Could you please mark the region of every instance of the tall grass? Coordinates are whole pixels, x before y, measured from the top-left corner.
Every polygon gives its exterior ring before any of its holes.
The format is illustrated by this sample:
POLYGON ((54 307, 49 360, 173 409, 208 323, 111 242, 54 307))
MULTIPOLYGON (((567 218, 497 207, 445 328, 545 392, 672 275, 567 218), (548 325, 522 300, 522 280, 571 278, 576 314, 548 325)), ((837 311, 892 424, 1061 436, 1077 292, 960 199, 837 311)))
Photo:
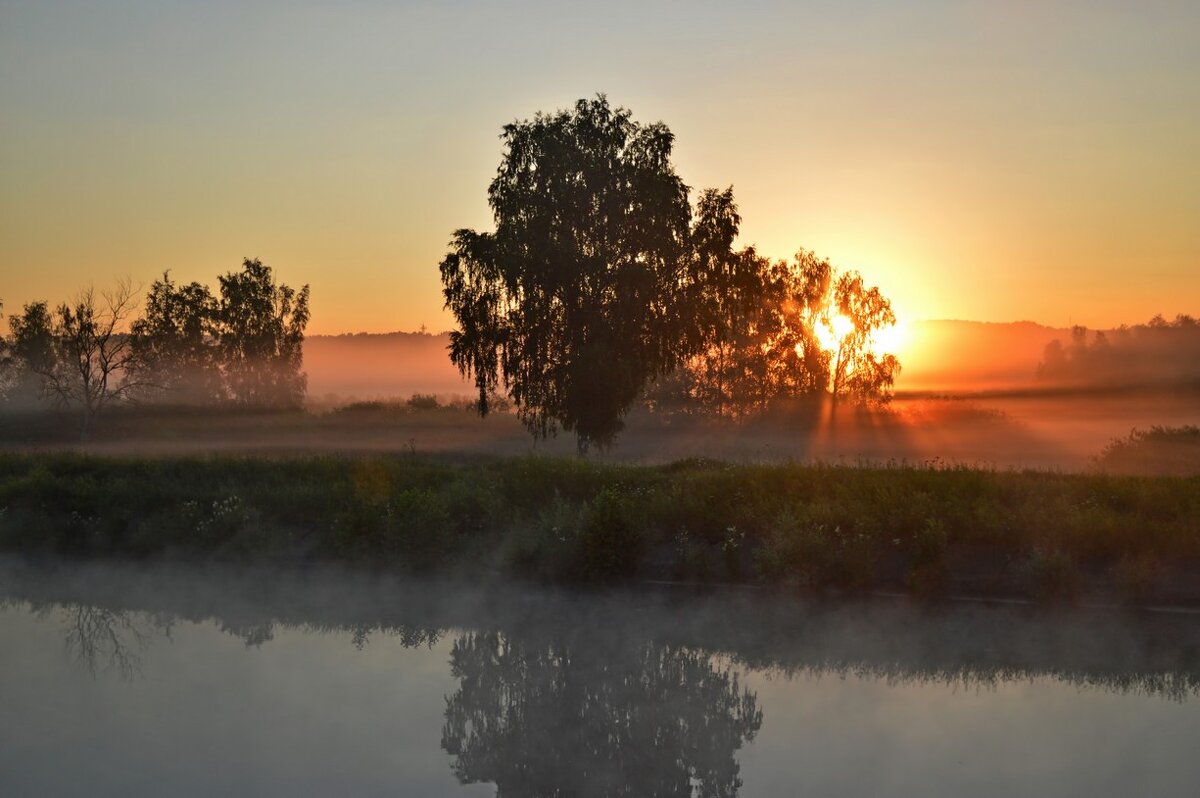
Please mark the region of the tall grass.
POLYGON ((1076 595, 1099 577, 1115 595, 1150 596, 1172 568, 1200 560, 1200 478, 1136 477, 899 466, 867 468, 797 465, 739 465, 697 460, 652 467, 545 458, 451 460, 413 456, 370 458, 303 457, 99 458, 70 454, 0 455, 0 550, 29 554, 258 560, 332 560, 425 572, 446 569, 500 572, 546 580, 593 583, 644 577, 776 583, 812 590, 900 586, 920 595, 937 595, 957 585, 1057 598, 1076 595))

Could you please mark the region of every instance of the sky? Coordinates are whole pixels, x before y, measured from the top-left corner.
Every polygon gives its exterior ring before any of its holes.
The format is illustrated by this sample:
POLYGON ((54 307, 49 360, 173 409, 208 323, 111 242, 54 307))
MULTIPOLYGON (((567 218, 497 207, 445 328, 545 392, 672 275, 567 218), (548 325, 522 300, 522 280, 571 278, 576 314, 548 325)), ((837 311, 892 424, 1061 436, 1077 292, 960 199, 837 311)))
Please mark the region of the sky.
POLYGON ((1200 4, 1193 2, 706 2, 443 2, 193 0, 0 0, 0 298, 9 312, 34 299, 63 300, 90 283, 101 289, 123 276, 145 285, 168 268, 177 280, 211 282, 249 255, 272 265, 283 282, 313 287, 311 333, 453 327, 442 305, 437 265, 455 228, 491 228, 485 190, 501 159, 501 126, 603 92, 641 121, 665 121, 676 135, 675 166, 693 188, 733 186, 743 217, 741 242, 781 259, 804 247, 861 273, 892 299, 900 319, 947 318, 1109 326, 1200 309, 1200 4))

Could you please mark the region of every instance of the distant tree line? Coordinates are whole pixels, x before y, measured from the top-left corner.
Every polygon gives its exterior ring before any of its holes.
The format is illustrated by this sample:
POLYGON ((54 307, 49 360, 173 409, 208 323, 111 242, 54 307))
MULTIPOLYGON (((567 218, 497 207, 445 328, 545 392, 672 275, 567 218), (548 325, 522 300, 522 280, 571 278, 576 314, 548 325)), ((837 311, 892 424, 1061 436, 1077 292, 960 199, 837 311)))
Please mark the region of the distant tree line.
POLYGON ((220 276, 217 294, 201 283, 176 284, 167 272, 150 286, 141 315, 135 316, 138 308, 137 291, 125 280, 110 292, 82 291, 74 300, 54 306, 45 301, 31 302, 9 319, 10 335, 3 342, 3 366, 6 400, 10 402, 40 402, 76 413, 83 434, 89 433, 106 407, 123 400, 188 405, 234 404, 243 406, 298 407, 304 400, 307 380, 302 368, 302 345, 309 316, 309 286, 297 290, 276 282, 271 268, 256 259, 245 259, 240 270, 220 276))
POLYGON ((1109 331, 1092 331, 1082 326, 1073 327, 1068 341, 1053 340, 1046 346, 1036 374, 1040 381, 1073 386, 1108 387, 1200 385, 1200 320, 1188 315, 1179 315, 1171 322, 1158 315, 1145 324, 1125 326, 1109 331))
POLYGON ((664 123, 641 124, 601 95, 566 110, 507 125, 503 131, 504 157, 487 193, 496 231, 458 230, 440 267, 445 299, 459 326, 451 335, 450 358, 478 387, 481 413, 488 412, 487 398, 502 387, 510 393, 521 418, 534 434, 544 436, 561 428, 575 433, 581 450, 612 442, 628 409, 654 384, 652 402, 680 404, 705 412, 737 416, 758 410, 782 398, 824 394, 886 400, 900 366, 895 356, 875 352, 873 335, 896 320, 887 299, 855 272, 839 274, 828 262, 802 250, 792 262, 774 262, 749 248, 734 249, 741 221, 731 189, 702 191, 695 202, 670 161, 674 137, 664 123))

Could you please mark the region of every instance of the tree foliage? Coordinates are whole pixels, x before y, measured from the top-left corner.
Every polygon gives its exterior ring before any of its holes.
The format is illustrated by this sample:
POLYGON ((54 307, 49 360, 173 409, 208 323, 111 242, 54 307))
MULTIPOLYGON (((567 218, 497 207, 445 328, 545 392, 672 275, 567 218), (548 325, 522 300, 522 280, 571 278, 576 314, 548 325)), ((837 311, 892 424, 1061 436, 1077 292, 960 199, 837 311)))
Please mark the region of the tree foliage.
POLYGON ((187 404, 229 401, 244 405, 286 407, 300 405, 306 392, 306 377, 302 369, 304 332, 310 315, 308 285, 298 291, 275 281, 272 269, 257 259, 244 259, 242 269, 219 277, 220 294, 215 297, 207 286, 195 282, 180 286, 166 274, 150 286, 143 316, 133 324, 132 335, 138 373, 151 397, 187 404))
POLYGON ((298 292, 285 284, 276 284, 271 268, 257 259, 244 259, 242 270, 219 277, 220 297, 216 307, 216 339, 228 393, 235 402, 247 405, 295 406, 303 402, 308 380, 302 370, 304 332, 309 319, 309 288, 306 284, 298 292))
POLYGON ((757 304, 739 304, 729 316, 730 323, 671 377, 659 384, 650 402, 716 416, 739 417, 760 412, 781 401, 824 394, 869 399, 886 399, 900 366, 895 355, 877 352, 875 337, 879 330, 896 322, 890 304, 876 287, 866 287, 858 272, 839 273, 827 260, 801 249, 791 262, 773 262, 748 249, 739 253, 757 282, 757 304))
POLYGON ((88 434, 104 407, 118 400, 131 398, 189 404, 231 401, 245 405, 291 407, 303 402, 307 381, 302 369, 304 331, 309 318, 309 287, 295 290, 275 281, 271 268, 256 260, 246 259, 241 270, 220 277, 220 296, 214 296, 206 286, 195 282, 180 286, 167 273, 153 283, 146 297, 144 314, 128 323, 136 308, 135 292, 126 280, 108 294, 85 289, 75 301, 53 308, 46 302, 32 302, 9 320, 11 335, 3 353, 14 393, 50 400, 55 406, 80 410, 83 433, 88 434))
POLYGON ((217 330, 217 303, 207 286, 194 282, 181 286, 171 280, 169 273, 164 273, 161 279, 154 282, 147 295, 143 315, 133 323, 131 331, 136 370, 143 377, 148 395, 180 403, 199 404, 219 401, 225 395, 217 348, 214 344, 217 330))
POLYGON ((683 404, 707 413, 736 416, 759 411, 779 399, 819 394, 886 400, 900 366, 894 355, 877 352, 875 333, 896 321, 889 302, 855 272, 839 275, 828 262, 802 250, 791 263, 770 261, 751 248, 734 249, 741 222, 731 189, 703 191, 693 205, 670 160, 674 135, 661 123, 642 125, 601 97, 577 102, 572 109, 505 126, 503 159, 488 193, 496 231, 458 230, 440 267, 446 303, 459 324, 451 335, 450 358, 479 390, 481 412, 488 412, 488 397, 503 389, 509 391, 526 426, 542 437, 561 427, 576 433, 581 447, 612 442, 629 407, 651 382, 650 405, 683 404), (835 341, 826 332, 837 326, 835 341))
POLYGON ((874 335, 880 329, 894 325, 896 318, 889 302, 876 287, 866 287, 860 273, 851 271, 840 275, 833 284, 832 307, 841 318, 847 320, 844 331, 840 331, 834 326, 837 340, 831 357, 832 363, 829 390, 833 397, 849 396, 860 399, 886 398, 900 369, 899 361, 893 353, 881 354, 875 351, 873 344, 874 335))
POLYGON ((24 398, 43 394, 43 384, 41 376, 57 364, 57 350, 52 313, 47 301, 26 303, 22 312, 11 316, 9 322, 11 334, 7 347, 7 358, 11 371, 10 380, 14 383, 10 391, 24 398))
POLYGON ((479 390, 481 412, 501 383, 509 390, 523 421, 537 436, 551 434, 559 426, 576 434, 581 447, 610 443, 622 426, 621 419, 648 381, 671 370, 721 329, 722 302, 735 300, 741 263, 730 249, 740 221, 730 191, 703 193, 694 222, 686 184, 677 176, 670 161, 674 137, 666 125, 636 123, 628 110, 611 107, 604 96, 577 102, 573 109, 507 125, 503 130, 504 156, 487 194, 496 224, 494 233, 458 230, 440 267, 446 303, 459 323, 451 338, 451 359, 479 390))
POLYGON ((80 293, 74 301, 62 304, 52 311, 44 301, 26 305, 23 313, 10 319, 13 354, 27 375, 37 381, 42 395, 57 405, 79 413, 80 429, 85 436, 90 433, 102 411, 111 403, 127 395, 134 385, 130 375, 133 353, 126 323, 135 308, 134 290, 128 281, 122 281, 113 291, 98 293, 91 287, 80 293))

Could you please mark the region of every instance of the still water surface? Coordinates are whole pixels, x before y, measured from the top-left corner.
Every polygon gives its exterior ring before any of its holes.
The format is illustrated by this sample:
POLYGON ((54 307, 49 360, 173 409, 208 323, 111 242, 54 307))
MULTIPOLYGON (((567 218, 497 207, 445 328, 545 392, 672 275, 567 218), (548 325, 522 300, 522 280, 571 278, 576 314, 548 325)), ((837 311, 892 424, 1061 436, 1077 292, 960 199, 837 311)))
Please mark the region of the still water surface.
POLYGON ((83 567, 36 569, 0 562, 0 795, 551 795, 1194 796, 1200 793, 1200 617, 970 606, 928 609, 881 601, 821 605, 781 596, 637 591, 581 596, 534 589, 400 582, 336 572, 241 572, 83 567))

